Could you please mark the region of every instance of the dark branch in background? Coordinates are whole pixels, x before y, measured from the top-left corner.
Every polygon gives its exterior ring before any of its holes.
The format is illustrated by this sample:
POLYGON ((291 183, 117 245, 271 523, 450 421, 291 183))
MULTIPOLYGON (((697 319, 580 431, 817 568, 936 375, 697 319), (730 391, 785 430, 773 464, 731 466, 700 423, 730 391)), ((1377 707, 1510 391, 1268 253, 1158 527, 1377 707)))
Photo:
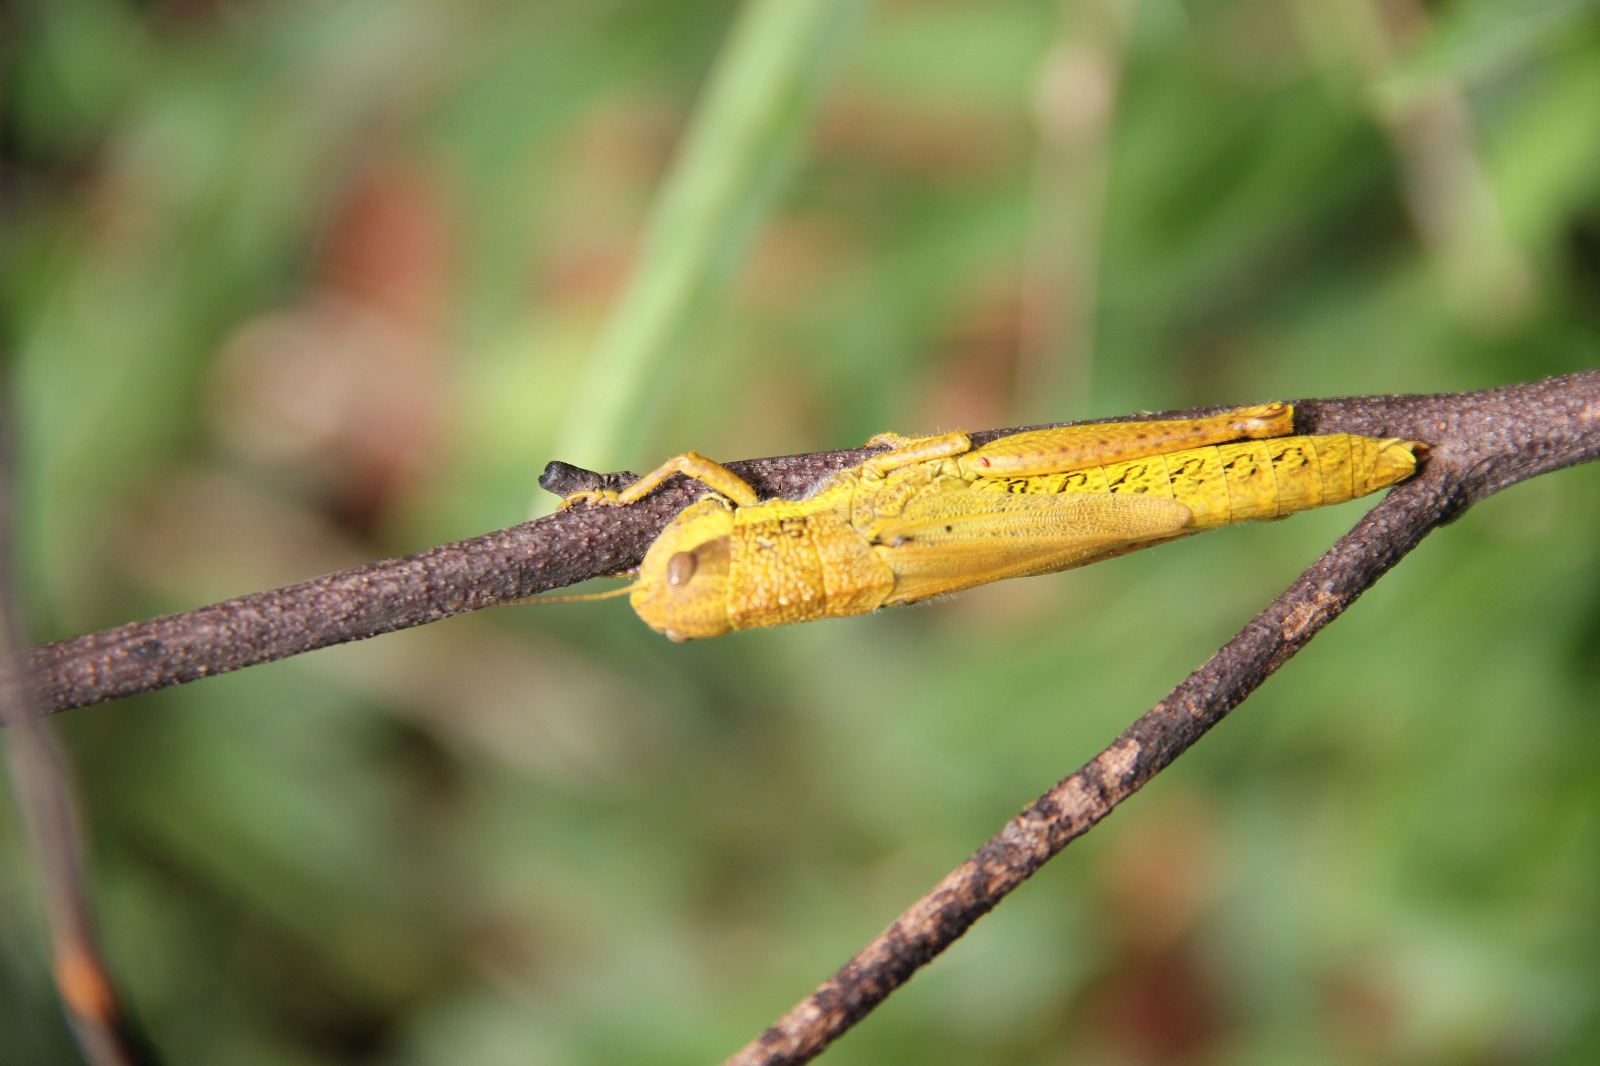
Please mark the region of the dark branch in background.
MULTIPOLYGON (((700 484, 678 478, 628 508, 577 508, 494 533, 198 609, 35 647, 28 651, 42 709, 57 711, 160 688, 509 602, 636 565, 665 522, 705 490, 700 484)), ((1500 487, 1545 471, 1594 458, 1600 403, 1600 372, 1590 371, 1531 384, 1460 394, 1296 401, 1296 430, 1308 433, 1350 432, 1423 440, 1434 447, 1424 483, 1439 484, 1447 496, 1441 521, 1500 487)), ((827 475, 863 460, 871 450, 855 449, 727 464, 764 496, 801 497, 827 475)), ((626 481, 627 475, 599 475, 554 462, 541 480, 543 487, 562 494, 606 480, 626 481)), ((1187 417, 1223 409, 1207 408, 1130 417, 1187 417)), ((972 434, 979 443, 1017 430, 1007 429, 972 434)))
POLYGON ((83 859, 77 805, 66 758, 51 731, 51 723, 37 716, 25 678, 11 579, 11 514, 7 457, 0 454, 0 725, 5 725, 5 761, 23 829, 23 840, 40 894, 55 986, 71 1030, 85 1061, 92 1066, 149 1066, 156 1061, 154 1053, 136 1032, 99 946, 83 859))

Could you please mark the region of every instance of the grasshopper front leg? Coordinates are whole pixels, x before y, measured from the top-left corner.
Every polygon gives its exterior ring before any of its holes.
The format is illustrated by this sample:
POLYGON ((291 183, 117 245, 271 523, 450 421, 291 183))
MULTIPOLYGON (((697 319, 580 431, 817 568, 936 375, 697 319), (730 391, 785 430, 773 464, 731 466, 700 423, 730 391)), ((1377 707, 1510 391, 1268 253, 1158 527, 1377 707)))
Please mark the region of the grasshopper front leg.
POLYGON ((637 502, 674 474, 680 474, 701 482, 740 506, 751 506, 758 502, 757 493, 749 484, 726 467, 695 452, 689 451, 673 457, 621 490, 591 489, 577 491, 563 498, 560 508, 565 509, 580 503, 595 505, 625 505, 637 502))

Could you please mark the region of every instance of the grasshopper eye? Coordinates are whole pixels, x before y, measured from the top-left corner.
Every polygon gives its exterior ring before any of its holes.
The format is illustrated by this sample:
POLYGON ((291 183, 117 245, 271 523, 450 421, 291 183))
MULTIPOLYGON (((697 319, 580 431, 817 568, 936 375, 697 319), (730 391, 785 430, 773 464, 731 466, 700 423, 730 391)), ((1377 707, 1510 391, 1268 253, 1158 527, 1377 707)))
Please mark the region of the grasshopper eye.
POLYGON ((695 573, 697 562, 695 554, 687 552, 678 552, 669 558, 666 569, 666 580, 668 587, 675 590, 680 589, 689 583, 695 573))

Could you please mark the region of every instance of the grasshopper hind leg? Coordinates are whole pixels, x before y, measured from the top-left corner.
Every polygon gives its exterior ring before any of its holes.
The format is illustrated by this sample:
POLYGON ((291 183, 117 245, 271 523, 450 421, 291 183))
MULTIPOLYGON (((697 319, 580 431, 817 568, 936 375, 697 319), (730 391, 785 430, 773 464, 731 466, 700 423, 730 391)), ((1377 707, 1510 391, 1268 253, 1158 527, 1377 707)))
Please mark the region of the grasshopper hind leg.
POLYGON ((993 440, 959 457, 956 463, 968 477, 1029 477, 1136 459, 1164 453, 1236 441, 1288 436, 1293 433, 1293 410, 1289 404, 1273 402, 1199 418, 1155 421, 1096 423, 1025 431, 993 440))

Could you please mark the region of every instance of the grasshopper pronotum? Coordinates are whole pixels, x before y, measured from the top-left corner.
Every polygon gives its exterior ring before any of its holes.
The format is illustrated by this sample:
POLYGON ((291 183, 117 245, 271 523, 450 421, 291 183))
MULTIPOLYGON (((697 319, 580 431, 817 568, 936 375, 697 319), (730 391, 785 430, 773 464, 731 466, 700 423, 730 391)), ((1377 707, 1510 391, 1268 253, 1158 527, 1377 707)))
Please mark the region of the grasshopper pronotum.
POLYGON ((808 498, 759 500, 750 485, 726 468, 691 451, 675 457, 619 492, 588 490, 569 495, 562 504, 631 504, 676 472, 698 480, 715 490, 674 517, 650 546, 628 591, 632 607, 647 624, 676 641, 715 636, 734 630, 855 614, 917 601, 1006 578, 1057 572, 1233 522, 1269 519, 1358 497, 1401 481, 1415 471, 1417 442, 1350 435, 1293 436, 1290 405, 1270 403, 1198 419, 1113 423, 1024 431, 975 447, 964 432, 912 439, 884 433, 870 441, 890 449, 829 477, 808 498))

